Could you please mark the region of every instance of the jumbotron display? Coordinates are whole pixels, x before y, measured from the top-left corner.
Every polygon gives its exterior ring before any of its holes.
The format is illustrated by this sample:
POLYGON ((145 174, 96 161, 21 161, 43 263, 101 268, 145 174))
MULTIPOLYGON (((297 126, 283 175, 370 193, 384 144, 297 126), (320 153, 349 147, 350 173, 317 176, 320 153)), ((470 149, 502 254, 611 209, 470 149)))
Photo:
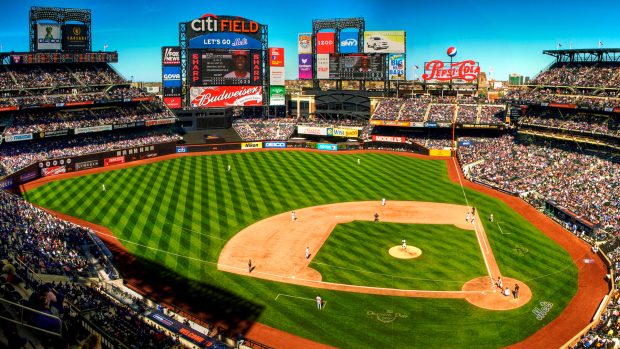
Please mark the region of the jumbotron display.
POLYGON ((329 79, 370 80, 384 80, 386 76, 386 63, 384 55, 349 54, 330 54, 329 67, 329 79))
POLYGON ((216 52, 209 50, 202 50, 196 51, 192 50, 190 53, 190 58, 192 62, 190 69, 190 86, 226 86, 262 85, 262 55, 261 51, 253 50, 227 50, 216 52))

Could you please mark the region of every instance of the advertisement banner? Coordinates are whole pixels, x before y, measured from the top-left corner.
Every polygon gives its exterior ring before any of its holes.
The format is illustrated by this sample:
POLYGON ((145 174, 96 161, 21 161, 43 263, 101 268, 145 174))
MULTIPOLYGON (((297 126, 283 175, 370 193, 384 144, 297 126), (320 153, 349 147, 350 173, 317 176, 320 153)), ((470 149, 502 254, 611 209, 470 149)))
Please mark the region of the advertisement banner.
POLYGON ((182 98, 180 97, 164 97, 163 100, 167 107, 171 109, 180 109, 182 106, 182 98))
POLYGON ((263 144, 264 148, 285 148, 287 147, 287 143, 285 142, 264 142, 263 144))
POLYGON ((269 54, 270 66, 273 67, 284 67, 284 48, 269 48, 269 54))
POLYGON ((298 134, 317 135, 322 135, 327 136, 327 128, 323 127, 319 127, 301 126, 297 126, 297 130, 298 134))
POLYGON ((424 68, 425 73, 422 76, 422 80, 429 81, 435 80, 439 81, 462 80, 468 82, 472 82, 476 80, 480 71, 478 63, 472 60, 467 60, 459 62, 443 62, 440 60, 433 60, 435 61, 426 62, 424 68))
POLYGON ((262 86, 216 86, 214 87, 192 87, 190 90, 190 96, 191 106, 195 108, 224 107, 231 106, 262 106, 263 94, 262 86))
POLYGON ((389 54, 389 80, 394 80, 405 81, 405 54, 389 54))
POLYGON ((262 49, 261 41, 246 35, 235 33, 214 33, 197 36, 189 40, 189 48, 194 49, 249 49, 258 50, 262 49))
POLYGON ((337 144, 319 143, 317 145, 317 149, 320 150, 337 151, 338 149, 338 148, 337 144))
POLYGON ((312 79, 312 55, 310 54, 300 54, 299 57, 298 68, 299 66, 299 79, 312 79))
POLYGON ((64 173, 66 173, 66 166, 62 165, 64 166, 55 166, 44 168, 41 169, 41 176, 44 177, 56 175, 64 173))
POLYGON ((36 170, 35 171, 31 171, 24 173, 21 174, 19 178, 20 183, 25 183, 32 180, 36 178, 38 174, 36 170))
POLYGON ((153 126, 169 124, 173 124, 177 121, 176 120, 175 118, 168 118, 164 119, 150 120, 145 121, 145 126, 150 127, 148 126, 153 126))
POLYGON ((372 141, 375 142, 380 142, 399 143, 405 143, 406 139, 405 137, 395 136, 387 136, 373 135, 372 137, 372 141))
POLYGON ((285 104, 285 87, 283 86, 270 86, 270 105, 273 106, 284 106, 285 104))
POLYGON ((66 136, 69 134, 69 130, 58 130, 54 131, 50 131, 46 132, 40 134, 41 138, 45 138, 56 137, 66 136))
POLYGON ((82 101, 80 102, 66 102, 65 101, 64 106, 68 107, 69 106, 82 106, 91 105, 95 103, 92 101, 82 101))
POLYGON ((262 142, 245 142, 241 143, 241 148, 242 150, 251 149, 257 149, 262 148, 262 142))
POLYGON ((100 166, 98 160, 89 160, 91 161, 87 161, 75 163, 75 170, 77 171, 95 168, 100 166))
POLYGON ((4 136, 4 141, 9 142, 22 141, 27 140, 31 140, 33 139, 33 135, 31 134, 19 134, 17 135, 8 135, 4 136))
POLYGON ((385 80, 385 55, 348 54, 329 54, 329 78, 332 79, 370 80, 385 80))
POLYGON ((329 79, 330 77, 330 55, 328 54, 317 54, 317 79, 329 79))
POLYGON ((175 65, 180 66, 181 64, 180 51, 180 47, 176 46, 170 46, 168 47, 162 47, 162 64, 166 66, 167 65, 175 65))
POLYGON ((158 324, 174 333, 177 333, 185 339, 203 348, 213 348, 213 340, 209 337, 200 332, 195 330, 188 326, 172 318, 168 317, 163 314, 159 312, 153 312, 147 316, 158 324))
POLYGON ((116 156, 118 157, 104 158, 104 167, 110 166, 112 165, 121 164, 125 163, 126 159, 125 156, 116 156))
POLYGON ((405 53, 405 31, 364 31, 364 53, 405 53))
POLYGON ((180 87, 166 87, 164 88, 163 89, 163 97, 179 97, 181 96, 182 88, 180 87))
POLYGON ((359 53, 358 38, 358 32, 356 31, 354 32, 341 32, 340 34, 339 53, 359 53))
POLYGON ((260 40, 262 36, 261 25, 255 21, 237 16, 232 16, 208 14, 201 15, 201 17, 186 23, 186 34, 188 38, 193 38, 199 35, 217 33, 236 33, 241 34, 260 40))
POLYGON ((61 50, 61 28, 60 24, 37 24, 37 44, 36 50, 61 50))
POLYGON ((438 123, 436 122, 425 122, 424 125, 424 127, 431 128, 436 128, 438 127, 438 123))
POLYGON ((311 54, 312 52, 312 34, 310 33, 299 33, 298 36, 298 53, 301 54, 311 54))
POLYGON ((449 150, 431 149, 429 151, 429 155, 432 156, 450 157, 451 155, 451 151, 449 150))
POLYGON ((327 54, 335 52, 335 47, 334 43, 335 39, 335 32, 324 32, 316 34, 316 54, 327 54))
POLYGON ((190 56, 191 58, 190 73, 192 86, 229 86, 252 85, 262 85, 262 55, 260 51, 238 50, 229 50, 231 51, 211 52, 191 52, 190 56))
POLYGON ((358 136, 359 131, 357 129, 341 128, 328 128, 327 131, 327 135, 329 136, 340 137, 353 138, 357 138, 358 136))
POLYGON ((79 134, 88 133, 99 132, 108 131, 112 130, 112 125, 103 125, 99 126, 94 126, 90 127, 78 128, 74 129, 74 134, 79 134))
POLYGON ((176 153, 188 153, 188 147, 186 146, 176 146, 176 153))
POLYGON ((285 84, 285 68, 283 67, 271 67, 270 70, 270 84, 273 85, 279 85, 284 86, 285 84))
POLYGON ((62 29, 62 47, 64 51, 69 50, 87 50, 89 45, 89 35, 87 30, 87 26, 82 24, 65 24, 62 29))
POLYGON ((11 177, 0 181, 0 189, 4 189, 9 188, 12 186, 13 186, 13 178, 11 177))
POLYGON ((0 112, 7 111, 14 111, 19 109, 19 107, 17 106, 4 106, 0 107, 0 112))
POLYGON ((165 88, 170 87, 174 87, 181 88, 181 66, 164 66, 162 70, 163 74, 162 76, 163 82, 163 87, 165 88))

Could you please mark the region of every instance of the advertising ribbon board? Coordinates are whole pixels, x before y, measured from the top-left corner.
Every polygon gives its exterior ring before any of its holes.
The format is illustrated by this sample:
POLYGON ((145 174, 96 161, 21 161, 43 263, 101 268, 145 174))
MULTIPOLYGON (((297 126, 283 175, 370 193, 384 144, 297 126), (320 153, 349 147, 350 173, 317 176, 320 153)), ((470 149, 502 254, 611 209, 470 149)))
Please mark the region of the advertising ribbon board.
POLYGON ((241 143, 241 148, 242 150, 251 149, 258 149, 262 148, 262 142, 245 142, 241 143))
POLYGON ((266 148, 285 148, 287 147, 287 143, 285 142, 264 142, 263 147, 266 148))
POLYGON ((125 156, 116 156, 118 157, 104 158, 104 167, 110 166, 112 165, 121 164, 125 163, 126 159, 125 156))
POLYGON ((406 139, 405 137, 395 136, 387 136, 373 135, 372 137, 372 141, 375 142, 380 142, 399 143, 405 143, 406 139))
POLYGON ((55 166, 44 168, 41 169, 41 176, 45 177, 50 176, 66 173, 66 166, 62 165, 64 166, 55 166))
POLYGON ((302 126, 298 126, 297 129, 298 134, 318 135, 322 135, 327 136, 327 128, 323 127, 316 127, 302 126))
POLYGON ((317 145, 317 149, 319 150, 336 151, 338 150, 338 146, 337 144, 319 143, 317 145))
POLYGON ((263 93, 262 86, 215 86, 213 87, 192 87, 190 90, 190 99, 192 107, 199 108, 238 106, 262 106, 263 93))

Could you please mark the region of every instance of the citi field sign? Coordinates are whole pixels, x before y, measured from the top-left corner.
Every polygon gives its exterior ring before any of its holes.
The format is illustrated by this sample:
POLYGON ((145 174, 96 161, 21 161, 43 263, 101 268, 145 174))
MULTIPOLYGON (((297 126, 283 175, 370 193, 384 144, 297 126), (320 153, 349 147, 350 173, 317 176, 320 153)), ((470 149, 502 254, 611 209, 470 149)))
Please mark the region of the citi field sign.
POLYGON ((422 76, 423 80, 428 81, 434 80, 436 81, 463 80, 467 82, 471 82, 476 80, 480 72, 479 63, 472 60, 466 60, 459 62, 444 62, 440 60, 434 60, 425 63, 425 72, 422 76))
POLYGON ((199 33, 222 32, 228 32, 244 34, 249 34, 258 33, 260 29, 260 24, 254 21, 239 17, 219 16, 211 14, 203 14, 201 17, 190 22, 190 28, 195 32, 199 33))

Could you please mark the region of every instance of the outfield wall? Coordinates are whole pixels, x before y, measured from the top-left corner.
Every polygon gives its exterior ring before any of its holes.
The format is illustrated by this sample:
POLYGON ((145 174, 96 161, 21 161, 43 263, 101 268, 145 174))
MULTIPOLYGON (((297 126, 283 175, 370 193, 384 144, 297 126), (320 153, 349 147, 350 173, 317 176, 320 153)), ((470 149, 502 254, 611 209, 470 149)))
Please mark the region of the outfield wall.
POLYGON ((127 148, 98 153, 58 158, 36 162, 12 174, 5 177, 0 180, 0 189, 4 189, 15 190, 21 185, 43 177, 48 177, 64 173, 80 171, 100 167, 105 167, 150 158, 171 154, 175 152, 175 143, 164 143, 145 146, 127 148))

